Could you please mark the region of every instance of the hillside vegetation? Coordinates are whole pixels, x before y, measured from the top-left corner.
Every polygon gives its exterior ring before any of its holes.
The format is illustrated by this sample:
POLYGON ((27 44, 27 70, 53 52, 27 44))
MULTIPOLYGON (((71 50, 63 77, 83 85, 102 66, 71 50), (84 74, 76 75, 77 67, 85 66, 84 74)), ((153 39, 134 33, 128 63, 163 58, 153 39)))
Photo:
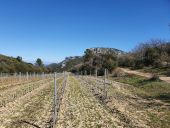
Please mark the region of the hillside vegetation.
POLYGON ((120 66, 131 67, 137 69, 139 69, 147 66, 155 68, 165 67, 170 65, 170 42, 168 42, 161 40, 151 40, 151 41, 143 43, 141 43, 133 50, 129 53, 120 57, 119 60, 119 64, 120 66))
POLYGON ((41 60, 37 59, 40 65, 38 65, 38 62, 36 65, 30 64, 32 63, 27 63, 23 61, 22 62, 22 58, 18 56, 17 58, 11 57, 10 57, 3 55, 0 54, 0 72, 4 73, 8 73, 23 72, 21 73, 30 72, 45 72, 47 71, 46 68, 42 67, 44 66, 40 64, 42 63, 41 60))
POLYGON ((148 72, 160 75, 164 75, 169 76, 170 74, 170 42, 165 41, 161 40, 153 40, 144 43, 140 43, 135 49, 128 53, 126 53, 120 50, 116 50, 109 48, 103 48, 87 49, 84 54, 83 58, 83 62, 77 66, 72 67, 72 72, 76 73, 81 73, 81 72, 85 73, 85 71, 89 74, 95 74, 95 70, 98 70, 98 75, 103 75, 104 71, 104 69, 108 69, 109 72, 112 73, 116 67, 127 67, 133 69, 142 69, 146 72, 148 72))
POLYGON ((131 52, 127 53, 117 49, 113 48, 92 48, 86 49, 83 56, 80 56, 66 57, 66 59, 59 63, 54 63, 49 65, 45 67, 42 62, 41 59, 37 59, 37 61, 35 65, 29 63, 23 62, 21 57, 13 58, 14 57, 9 57, 2 55, 0 55, 0 72, 48 72, 57 72, 70 71, 77 74, 95 74, 96 70, 98 71, 98 75, 103 75, 104 73, 104 69, 108 69, 109 73, 113 73, 116 67, 127 67, 133 69, 140 69, 141 71, 148 72, 160 75, 163 75, 170 76, 170 42, 165 41, 161 40, 151 40, 151 41, 143 43, 141 43, 132 50, 131 52))
POLYGON ((48 70, 52 72, 56 71, 57 72, 70 71, 74 68, 73 67, 77 66, 83 62, 83 57, 76 56, 74 57, 66 57, 65 60, 61 61, 63 62, 57 63, 53 63, 47 66, 48 70))

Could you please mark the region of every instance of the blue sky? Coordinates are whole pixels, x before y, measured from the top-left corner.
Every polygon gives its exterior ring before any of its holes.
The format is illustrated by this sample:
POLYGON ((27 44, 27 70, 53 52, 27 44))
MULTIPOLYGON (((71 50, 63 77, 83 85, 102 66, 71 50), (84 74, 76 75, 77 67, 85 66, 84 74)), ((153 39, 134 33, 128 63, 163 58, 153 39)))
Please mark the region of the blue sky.
POLYGON ((22 56, 24 60, 33 61, 39 57, 48 62, 55 62, 60 61, 67 56, 82 55, 86 48, 95 47, 111 47, 120 49, 125 51, 129 51, 135 47, 138 43, 157 38, 168 40, 170 39, 170 27, 167 26, 170 22, 170 0, 0 0, 0 54, 3 54, 11 56, 22 56))

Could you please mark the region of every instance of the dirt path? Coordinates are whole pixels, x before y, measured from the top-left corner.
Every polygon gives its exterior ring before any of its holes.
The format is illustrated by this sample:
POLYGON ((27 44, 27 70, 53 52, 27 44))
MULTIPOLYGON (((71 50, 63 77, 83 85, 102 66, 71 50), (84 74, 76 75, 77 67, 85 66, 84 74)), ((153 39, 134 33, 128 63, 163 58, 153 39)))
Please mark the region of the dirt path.
MULTIPOLYGON (((152 76, 152 74, 150 73, 145 73, 133 70, 132 70, 125 68, 120 68, 125 72, 131 74, 133 74, 141 76, 148 78, 151 78, 152 76)), ((167 82, 168 83, 170 83, 170 77, 162 77, 161 75, 160 79, 167 82)))

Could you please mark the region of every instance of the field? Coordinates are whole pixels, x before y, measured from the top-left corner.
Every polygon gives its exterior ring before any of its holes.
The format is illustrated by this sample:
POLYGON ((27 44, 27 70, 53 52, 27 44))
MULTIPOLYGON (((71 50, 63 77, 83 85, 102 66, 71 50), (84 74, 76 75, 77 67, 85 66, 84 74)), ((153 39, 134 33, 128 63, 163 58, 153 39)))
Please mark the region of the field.
POLYGON ((147 81, 145 78, 133 75, 127 76, 125 78, 121 77, 111 77, 105 81, 104 81, 102 77, 98 78, 91 76, 78 76, 70 75, 66 77, 60 74, 56 77, 57 93, 57 102, 56 125, 54 125, 54 78, 51 76, 36 78, 35 77, 27 79, 21 77, 21 81, 17 81, 18 77, 8 78, 1 83, 0 92, 0 99, 1 103, 0 110, 0 128, 50 128, 54 127, 59 128, 123 128, 170 128, 170 106, 169 97, 170 89, 168 83, 160 81, 147 81))
MULTIPOLYGON (((1 84, 2 89, 1 87, 0 94, 1 103, 0 110, 0 127, 14 128, 18 128, 22 127, 26 128, 37 127, 49 127, 51 124, 53 104, 53 89, 54 91, 53 85, 53 81, 54 81, 52 76, 47 76, 45 77, 33 78, 29 78, 28 82, 23 78, 21 78, 21 81, 16 83, 5 86, 5 84, 1 84), (25 81, 27 82, 22 82, 25 81)), ((59 90, 62 80, 61 75, 58 75, 57 78, 58 87, 57 89, 59 90)), ((11 81, 15 81, 15 78, 8 77, 10 78, 7 79, 14 79, 11 81)))

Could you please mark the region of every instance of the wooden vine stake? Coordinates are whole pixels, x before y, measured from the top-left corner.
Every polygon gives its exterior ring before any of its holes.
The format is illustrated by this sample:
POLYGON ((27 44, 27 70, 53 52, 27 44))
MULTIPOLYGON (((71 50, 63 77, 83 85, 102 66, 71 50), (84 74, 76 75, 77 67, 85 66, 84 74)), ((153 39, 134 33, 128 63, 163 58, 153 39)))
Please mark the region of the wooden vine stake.
POLYGON ((105 69, 104 74, 104 98, 107 99, 107 94, 106 85, 106 81, 107 69, 105 69))
POLYGON ((54 109, 53 122, 53 128, 55 128, 56 124, 56 120, 57 110, 57 93, 56 80, 56 73, 54 73, 54 109))

